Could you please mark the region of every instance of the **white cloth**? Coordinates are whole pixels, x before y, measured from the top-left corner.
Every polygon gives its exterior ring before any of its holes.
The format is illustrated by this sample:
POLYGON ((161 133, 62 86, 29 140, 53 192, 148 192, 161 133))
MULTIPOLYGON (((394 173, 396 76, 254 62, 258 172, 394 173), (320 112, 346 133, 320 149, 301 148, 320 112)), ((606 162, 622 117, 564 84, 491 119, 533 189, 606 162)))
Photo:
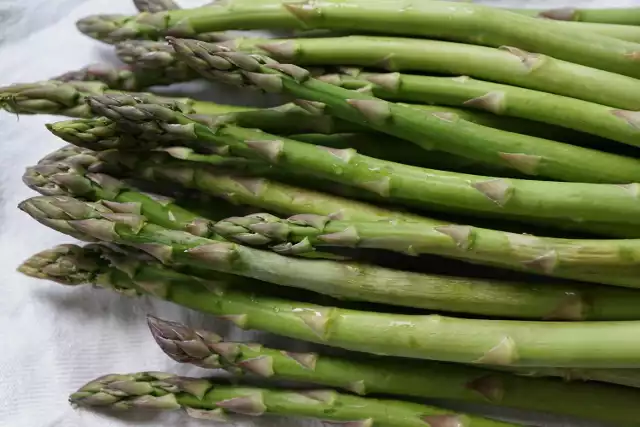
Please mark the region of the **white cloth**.
MULTIPOLYGON (((164 414, 156 417, 120 418, 73 409, 67 402, 67 396, 87 381, 105 373, 162 370, 184 374, 200 374, 196 369, 177 365, 164 356, 152 340, 145 324, 145 314, 150 313, 200 326, 205 316, 169 304, 145 299, 132 299, 85 287, 67 289, 55 284, 29 279, 14 271, 19 263, 37 251, 72 240, 41 226, 16 208, 17 203, 34 194, 21 183, 23 169, 62 144, 45 129, 44 124, 61 119, 53 116, 14 116, 0 111, 1 146, 0 165, 0 273, 2 278, 0 304, 0 427, 52 427, 193 426, 210 425, 189 418, 183 414, 164 414)), ((112 49, 78 33, 73 23, 83 16, 99 13, 133 13, 131 0, 0 0, 0 85, 42 80, 91 63, 113 60, 112 49)), ((640 5, 640 0, 590 1, 566 0, 566 3, 555 1, 526 2, 530 7, 556 7, 566 4, 603 7, 640 5)), ((238 423, 255 423, 259 425, 299 425, 299 420, 272 418, 256 420, 238 417, 238 423)), ((528 424, 571 427, 579 424, 527 416, 528 424)), ((217 98, 221 101, 238 102, 238 96, 227 90, 217 98)), ((203 3, 182 1, 183 6, 193 6, 203 3)), ((232 338, 239 338, 242 333, 233 329, 232 338)), ((512 6, 523 6, 525 2, 513 0, 512 6)), ((492 1, 503 5, 508 2, 492 1)))

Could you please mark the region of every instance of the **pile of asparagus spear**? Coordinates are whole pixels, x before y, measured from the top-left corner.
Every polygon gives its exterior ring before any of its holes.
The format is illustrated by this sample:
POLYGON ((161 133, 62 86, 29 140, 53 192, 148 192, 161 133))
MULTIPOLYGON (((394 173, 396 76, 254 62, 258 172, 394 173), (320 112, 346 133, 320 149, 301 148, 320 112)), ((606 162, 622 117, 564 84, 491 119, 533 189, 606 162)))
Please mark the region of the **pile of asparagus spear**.
POLYGON ((347 350, 341 355, 290 352, 245 342, 229 342, 219 335, 150 316, 147 323, 160 349, 177 362, 275 380, 271 388, 152 372, 106 375, 87 384, 69 398, 73 404, 121 409, 185 410, 192 417, 224 421, 230 414, 299 416, 352 426, 499 427, 513 424, 412 402, 433 398, 557 414, 619 426, 640 426, 640 219, 640 8, 542 11, 505 10, 463 2, 419 0, 227 0, 194 9, 182 9, 171 0, 137 0, 138 16, 98 15, 78 21, 80 32, 114 46, 123 66, 93 65, 45 81, 0 87, 0 104, 8 113, 69 116, 46 127, 66 144, 26 170, 23 182, 42 195, 23 201, 19 207, 38 222, 87 244, 66 244, 35 254, 18 268, 26 275, 73 286, 88 284, 133 296, 148 295, 215 316, 238 326, 347 350), (282 103, 270 108, 234 106, 152 93, 161 86, 199 79, 275 94, 282 103), (291 30, 288 38, 235 37, 227 30, 291 30), (316 384, 316 388, 279 389, 278 380, 316 384))

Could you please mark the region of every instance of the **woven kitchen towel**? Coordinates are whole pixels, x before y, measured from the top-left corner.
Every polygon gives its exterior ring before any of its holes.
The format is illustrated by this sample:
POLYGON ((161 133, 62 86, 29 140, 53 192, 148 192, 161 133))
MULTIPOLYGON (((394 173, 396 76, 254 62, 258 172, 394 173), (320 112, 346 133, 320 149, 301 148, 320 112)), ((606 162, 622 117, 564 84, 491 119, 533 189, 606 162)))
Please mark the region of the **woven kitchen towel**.
MULTIPOLYGON (((53 116, 14 116, 0 111, 0 278, 0 427, 43 427, 202 426, 211 424, 196 421, 179 414, 164 414, 156 417, 120 418, 73 409, 67 402, 68 394, 87 381, 105 373, 145 370, 164 370, 184 374, 201 374, 197 370, 179 366, 166 358, 158 349, 148 334, 144 319, 146 312, 198 326, 213 320, 196 313, 147 299, 136 300, 86 288, 66 289, 58 285, 30 279, 14 272, 19 263, 37 251, 72 241, 41 226, 15 208, 18 202, 33 195, 20 181, 24 168, 62 144, 45 129, 44 124, 61 119, 53 116)), ((99 13, 130 13, 134 11, 129 0, 0 0, 0 84, 39 81, 91 63, 114 60, 110 48, 78 33, 73 23, 82 16, 99 13)), ((640 1, 584 1, 566 0, 566 4, 555 1, 512 1, 510 6, 553 7, 572 5, 606 7, 640 5, 640 1)), ((238 425, 301 425, 302 421, 279 418, 250 419, 237 418, 238 425)), ((249 95, 224 88, 215 91, 218 102, 251 102, 249 95)), ((578 427, 570 422, 546 417, 524 415, 529 425, 578 427)), ((241 332, 230 329, 231 338, 240 338, 241 332)), ((195 6, 200 3, 183 1, 183 6, 195 6)), ((493 1, 492 4, 509 5, 506 1, 493 1)), ((186 90, 198 90, 197 86, 187 86, 186 90)), ((508 417, 514 414, 500 413, 508 417)))

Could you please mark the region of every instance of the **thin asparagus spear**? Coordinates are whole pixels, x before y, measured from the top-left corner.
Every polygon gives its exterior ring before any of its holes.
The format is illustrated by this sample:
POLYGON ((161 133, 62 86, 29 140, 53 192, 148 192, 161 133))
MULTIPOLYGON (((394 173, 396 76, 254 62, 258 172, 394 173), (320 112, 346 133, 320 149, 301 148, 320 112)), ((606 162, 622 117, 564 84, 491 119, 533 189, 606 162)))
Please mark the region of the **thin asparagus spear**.
POLYGON ((252 214, 247 216, 229 218, 215 224, 214 229, 227 239, 251 246, 270 247, 277 253, 289 255, 298 255, 314 251, 316 247, 327 246, 373 248, 412 254, 432 254, 455 258, 481 264, 497 265, 511 269, 544 275, 604 284, 631 287, 640 287, 640 282, 633 278, 640 252, 640 240, 578 240, 547 238, 505 232, 464 225, 452 225, 428 227, 420 223, 405 223, 334 221, 327 217, 312 215, 297 215, 285 220, 269 214, 252 214), (544 269, 539 263, 549 254, 553 254, 544 269))
POLYGON ((80 31, 92 37, 111 43, 133 38, 152 39, 175 35, 189 37, 205 32, 232 29, 271 29, 275 28, 304 29, 316 28, 400 34, 453 40, 496 47, 509 46, 532 51, 569 61, 634 77, 640 76, 634 55, 640 48, 637 44, 561 26, 554 22, 548 22, 484 6, 442 1, 423 3, 419 2, 379 1, 373 3, 363 0, 317 0, 297 3, 277 1, 267 3, 233 2, 188 10, 166 11, 151 15, 145 14, 137 16, 92 16, 78 21, 77 25, 80 31), (482 31, 482 37, 478 37, 478 31, 482 31))
MULTIPOLYGON (((223 80, 235 79, 238 85, 252 85, 272 92, 285 93, 308 100, 314 110, 327 111, 332 115, 408 140, 426 149, 437 149, 492 165, 508 166, 527 175, 538 175, 566 181, 624 183, 633 182, 638 172, 638 160, 528 136, 506 132, 481 126, 465 121, 455 114, 443 113, 426 113, 406 105, 388 102, 372 96, 338 87, 312 78, 306 70, 293 65, 283 65, 267 57, 231 52, 218 46, 193 40, 171 39, 178 53, 188 63, 196 68, 207 78, 215 79, 220 75, 226 76, 223 80), (594 175, 594 169, 605 167, 602 162, 609 162, 619 174, 608 176, 594 175), (612 165, 624 165, 624 169, 612 165)), ((101 114, 107 115, 104 110, 97 110, 101 114)))
POLYGON ((389 100, 457 106, 477 109, 501 115, 518 117, 569 128, 635 146, 640 146, 640 132, 634 124, 638 113, 613 109, 609 107, 568 97, 511 86, 475 80, 465 76, 452 78, 424 76, 395 73, 386 74, 372 73, 362 73, 355 77, 335 74, 318 77, 319 80, 350 89, 371 87, 373 94, 377 97, 389 100))
POLYGON ((180 9, 180 7, 177 3, 172 0, 134 0, 133 2, 138 11, 143 12, 147 12, 154 13, 163 11, 180 9))
POLYGON ((149 316, 148 321, 152 335, 162 350, 175 361, 210 369, 224 368, 235 375, 239 372, 280 380, 298 381, 343 389, 360 395, 373 394, 386 394, 433 399, 447 399, 565 415, 629 426, 640 425, 640 409, 637 410, 638 390, 595 383, 568 383, 557 380, 543 380, 499 373, 475 367, 434 362, 368 357, 350 354, 348 358, 335 357, 313 353, 295 353, 277 350, 256 344, 227 342, 212 332, 192 329, 178 323, 167 321, 149 316))
POLYGON ((555 20, 566 21, 574 21, 596 23, 621 24, 631 26, 640 25, 640 8, 636 7, 626 8, 585 8, 564 7, 546 10, 526 9, 509 9, 509 10, 520 14, 555 20))
POLYGON ((97 205, 78 201, 69 197, 58 196, 46 198, 41 197, 27 200, 21 208, 43 224, 67 223, 65 228, 79 229, 93 238, 134 245, 146 242, 167 252, 164 262, 223 272, 279 285, 302 289, 338 298, 444 311, 449 311, 510 318, 583 320, 595 313, 595 319, 638 319, 636 292, 601 288, 591 289, 560 282, 545 284, 499 281, 450 276, 429 275, 389 269, 364 264, 291 258, 230 243, 226 243, 169 230, 152 223, 147 223, 144 217, 121 209, 129 206, 110 202, 97 205), (225 260, 215 263, 198 254, 208 248, 217 251, 225 260), (125 218, 128 224, 135 224, 132 229, 121 231, 119 222, 125 218), (111 226, 108 218, 115 218, 111 226), (629 308, 629 312, 624 314, 625 306, 629 308), (84 209, 84 215, 76 214, 84 209), (99 220, 103 215, 107 220, 99 220), (106 231, 115 227, 113 232, 106 231))
MULTIPOLYGON (((134 98, 92 97, 90 103, 95 110, 128 126, 138 127, 152 135, 154 130, 158 130, 158 136, 166 137, 175 132, 175 138, 198 139, 219 147, 226 147, 235 154, 262 159, 280 167, 316 175, 321 178, 358 187, 383 198, 439 209, 456 210, 519 219, 525 221, 529 218, 555 218, 564 221, 569 218, 595 222, 628 224, 636 222, 634 213, 640 209, 632 196, 635 186, 551 182, 492 178, 417 168, 362 156, 350 150, 342 151, 326 150, 301 142, 223 123, 205 125, 195 122, 184 115, 159 105, 140 105, 134 98)), ((399 122, 407 118, 403 116, 393 118, 399 122)), ((344 110, 352 110, 351 105, 344 110)))
POLYGON ((135 93, 110 90, 104 83, 96 81, 91 82, 83 81, 47 81, 38 83, 22 84, 16 84, 0 88, 0 107, 17 114, 55 114, 73 117, 90 118, 94 116, 86 104, 87 97, 92 95, 109 94, 115 95, 126 94, 154 103, 178 105, 181 111, 206 115, 251 110, 256 108, 215 104, 211 102, 200 101, 189 98, 166 97, 148 93, 135 93))
POLYGON ((190 308, 225 317, 244 329, 258 329, 285 336, 347 349, 382 355, 504 366, 548 366, 559 367, 640 368, 640 343, 634 338, 640 328, 640 322, 535 322, 464 319, 430 315, 421 316, 377 313, 314 305, 243 293, 227 289, 206 288, 202 282, 191 283, 179 273, 159 266, 155 263, 142 262, 134 254, 117 255, 104 246, 94 245, 83 250, 79 248, 48 252, 38 255, 40 268, 35 271, 40 278, 51 276, 53 280, 69 284, 94 283, 99 286, 131 293, 131 289, 160 297, 190 308), (601 344, 598 351, 593 351, 594 340, 601 344))
POLYGON ((162 411, 184 409, 187 414, 195 418, 224 421, 226 413, 259 416, 267 414, 317 418, 324 421, 358 426, 405 427, 459 425, 474 427, 515 427, 515 424, 491 420, 415 403, 359 397, 340 393, 332 390, 288 390, 224 385, 218 384, 211 380, 183 377, 157 372, 143 372, 134 374, 103 376, 87 384, 70 396, 70 401, 81 406, 104 407, 123 410, 140 409, 152 409, 162 411))

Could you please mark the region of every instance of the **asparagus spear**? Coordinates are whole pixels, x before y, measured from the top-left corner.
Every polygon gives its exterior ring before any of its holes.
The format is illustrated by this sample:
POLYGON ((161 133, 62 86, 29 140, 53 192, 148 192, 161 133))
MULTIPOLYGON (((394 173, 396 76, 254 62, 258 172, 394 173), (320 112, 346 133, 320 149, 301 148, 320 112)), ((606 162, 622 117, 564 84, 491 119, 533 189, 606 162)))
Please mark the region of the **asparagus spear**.
POLYGON ((154 13, 164 11, 180 9, 180 7, 177 3, 172 0, 134 0, 134 4, 138 11, 143 12, 147 12, 154 13))
POLYGON ((525 9, 509 9, 509 10, 520 14, 555 20, 566 21, 574 21, 596 23, 621 24, 631 26, 636 25, 640 25, 640 8, 636 7, 624 8, 585 8, 563 7, 547 10, 525 9))
MULTIPOLYGON (((639 208, 633 197, 629 197, 635 186, 550 182, 492 178, 417 168, 384 161, 360 155, 350 150, 343 151, 325 150, 300 142, 222 123, 212 127, 197 123, 185 116, 159 105, 139 105, 134 98, 121 98, 91 97, 92 108, 125 124, 151 131, 156 128, 165 137, 175 132, 175 138, 184 137, 201 140, 220 146, 228 147, 233 153, 250 157, 258 157, 288 170, 297 170, 329 180, 354 186, 383 198, 439 209, 456 210, 518 219, 526 222, 528 218, 555 218, 563 221, 569 218, 610 224, 635 223, 634 214, 639 208), (593 199, 602 202, 594 205, 593 199)), ((404 123, 406 116, 400 116, 393 119, 404 123)), ((514 155, 521 163, 526 157, 514 155)), ((343 110, 354 110, 350 105, 343 110)))
POLYGON ((409 5, 395 0, 379 1, 374 4, 364 0, 325 0, 310 2, 292 3, 278 0, 273 2, 228 3, 187 10, 167 11, 149 15, 130 16, 92 16, 78 21, 77 25, 80 31, 92 37, 111 43, 134 38, 157 39, 164 35, 190 37, 202 32, 253 28, 272 29, 276 28, 303 29, 316 28, 386 33, 439 38, 497 47, 506 46, 529 50, 561 59, 633 77, 640 76, 633 55, 639 47, 634 43, 556 25, 557 23, 540 20, 480 5, 463 4, 443 1, 422 3, 414 1, 409 5), (482 37, 478 37, 478 29, 482 29, 482 37))
POLYGON ((169 410, 183 409, 193 418, 224 421, 227 413, 257 416, 268 414, 315 418, 328 422, 361 426, 403 427, 459 425, 474 427, 508 427, 514 424, 463 414, 415 403, 359 397, 340 393, 332 390, 283 390, 218 384, 212 380, 183 377, 157 372, 143 372, 135 374, 103 376, 85 385, 69 398, 72 403, 84 406, 106 407, 121 410, 140 409, 169 410))
POLYGON ((298 255, 314 251, 316 247, 327 246, 373 248, 412 254, 436 254, 481 264, 498 265, 512 269, 550 276, 621 286, 640 287, 639 283, 633 277, 640 251, 640 240, 577 240, 548 238, 510 233, 464 225, 452 225, 428 227, 421 223, 405 223, 334 221, 327 217, 315 215, 297 215, 285 220, 269 214, 260 213, 241 217, 232 217, 214 224, 214 229, 225 238, 244 244, 260 247, 270 247, 279 254, 298 255), (551 252, 553 260, 544 268, 537 263, 551 252))
POLYGON ((313 353, 294 353, 268 348, 258 344, 227 342, 212 332, 192 329, 177 323, 149 317, 148 322, 152 335, 162 350, 175 361, 210 369, 223 368, 235 374, 239 372, 266 377, 277 380, 289 380, 341 388, 361 395, 372 394, 387 394, 431 399, 437 398, 560 414, 628 426, 639 425, 640 411, 637 407, 638 390, 595 383, 582 384, 520 377, 474 367, 434 362, 368 357, 350 354, 348 359, 313 353))
MULTIPOLYGON (((326 110, 331 114, 413 142, 426 149, 437 149, 492 165, 507 166, 529 175, 538 175, 566 181, 626 183, 634 181, 638 170, 638 160, 546 140, 497 130, 470 123, 453 114, 443 113, 426 113, 406 105, 387 102, 369 95, 348 90, 312 78, 306 70, 293 65, 282 65, 267 57, 251 56, 227 50, 221 47, 192 40, 172 39, 178 53, 185 61, 199 70, 205 77, 216 79, 219 75, 233 76, 239 85, 253 85, 272 92, 285 93, 311 101, 315 110, 326 110), (603 167, 601 161, 608 162, 620 174, 608 177, 594 175, 593 170, 598 166, 603 167), (613 165, 625 165, 624 169, 613 165)), ((97 110, 101 114, 106 114, 104 110, 97 110)))
POLYGON ((475 80, 465 76, 452 78, 413 75, 396 73, 383 74, 377 73, 362 73, 356 77, 335 74, 318 77, 320 80, 350 89, 371 87, 373 94, 377 97, 390 100, 447 105, 471 108, 487 111, 495 114, 518 117, 569 128, 635 146, 640 146, 640 132, 633 125, 635 114, 597 104, 563 96, 505 85, 475 80))
POLYGON ((630 310, 622 318, 637 318, 637 303, 629 304, 637 296, 631 292, 605 288, 585 289, 570 284, 556 283, 542 285, 519 282, 495 281, 462 277, 421 274, 355 263, 290 258, 237 245, 194 236, 188 233, 172 231, 152 223, 147 223, 145 217, 123 211, 128 205, 110 203, 96 204, 81 202, 69 197, 35 197, 23 203, 21 208, 43 224, 67 224, 63 227, 81 231, 94 238, 132 245, 150 243, 166 253, 163 261, 170 264, 174 263, 233 274, 279 285, 302 289, 343 299, 391 304, 400 306, 513 318, 580 320, 589 317, 592 309, 597 319, 611 319, 610 310, 616 319, 627 303, 630 310), (218 263, 204 258, 200 253, 208 248, 220 254, 221 259, 218 263), (593 301, 589 308, 584 305, 584 301, 593 301), (134 227, 120 224, 123 220, 134 227))
MULTIPOLYGON (((93 245, 83 250, 79 248, 46 252, 37 256, 40 267, 35 271, 39 277, 52 276, 53 280, 69 284, 94 283, 101 287, 116 289, 130 293, 132 289, 159 297, 193 309, 222 316, 245 329, 258 329, 285 336, 347 349, 383 355, 504 366, 530 366, 620 368, 639 368, 640 343, 633 338, 640 327, 640 322, 535 322, 486 320, 453 318, 436 315, 407 315, 376 313, 294 302, 213 287, 206 288, 201 281, 194 283, 175 271, 163 268, 154 263, 142 262, 134 254, 118 255, 107 247, 93 245), (598 352, 593 351, 594 339, 601 345, 598 352)), ((29 273, 35 269, 24 268, 29 273)))
POLYGON ((16 84, 0 88, 0 106, 10 112, 18 114, 55 114, 73 117, 88 118, 94 117, 86 103, 87 96, 109 94, 113 95, 126 94, 151 103, 168 104, 186 113, 196 113, 206 115, 250 110, 255 108, 237 106, 221 105, 210 102, 200 101, 188 98, 164 97, 149 93, 136 93, 115 91, 111 90, 104 83, 96 81, 46 81, 37 83, 23 84, 16 84))

